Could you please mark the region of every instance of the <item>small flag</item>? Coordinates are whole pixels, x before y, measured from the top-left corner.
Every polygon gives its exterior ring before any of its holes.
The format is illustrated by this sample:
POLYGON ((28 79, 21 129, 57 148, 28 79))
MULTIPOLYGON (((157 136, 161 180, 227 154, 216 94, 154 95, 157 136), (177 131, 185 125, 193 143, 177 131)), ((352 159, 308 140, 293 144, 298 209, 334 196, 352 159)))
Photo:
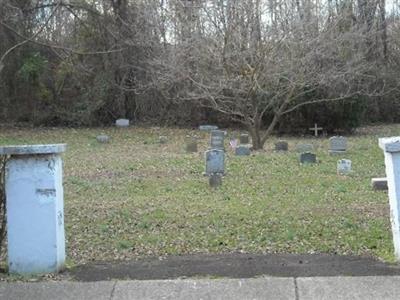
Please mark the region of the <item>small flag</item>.
POLYGON ((230 144, 229 142, 231 148, 234 150, 235 150, 238 144, 238 139, 234 139, 230 140, 230 144))

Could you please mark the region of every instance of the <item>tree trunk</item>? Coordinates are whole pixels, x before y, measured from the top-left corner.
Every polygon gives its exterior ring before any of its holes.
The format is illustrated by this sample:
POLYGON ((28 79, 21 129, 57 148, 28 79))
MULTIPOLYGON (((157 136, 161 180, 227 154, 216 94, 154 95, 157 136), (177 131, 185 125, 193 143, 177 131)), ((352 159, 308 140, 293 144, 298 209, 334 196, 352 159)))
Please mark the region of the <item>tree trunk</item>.
POLYGON ((260 128, 257 128, 254 124, 253 126, 249 125, 248 126, 248 130, 251 136, 252 140, 252 149, 255 150, 259 150, 263 149, 263 145, 261 142, 260 128))

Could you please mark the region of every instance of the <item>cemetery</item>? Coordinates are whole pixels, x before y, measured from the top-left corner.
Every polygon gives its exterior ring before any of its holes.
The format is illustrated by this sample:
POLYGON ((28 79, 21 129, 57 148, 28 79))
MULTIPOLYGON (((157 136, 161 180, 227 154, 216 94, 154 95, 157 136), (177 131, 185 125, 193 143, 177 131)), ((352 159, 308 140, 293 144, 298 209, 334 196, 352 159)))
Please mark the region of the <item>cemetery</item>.
MULTIPOLYGON (((251 141, 241 132, 233 130, 216 130, 129 127, 125 128, 114 127, 98 129, 28 129, 6 128, 0 132, 0 145, 51 145, 32 149, 24 147, 3 148, 1 154, 18 154, 16 161, 26 161, 22 154, 41 154, 32 163, 40 164, 39 158, 46 159, 39 151, 62 158, 62 172, 64 213, 58 209, 49 222, 65 228, 65 254, 62 241, 53 254, 55 263, 69 267, 95 261, 128 260, 146 257, 206 253, 280 253, 357 255, 369 256, 388 262, 396 261, 391 228, 388 193, 384 189, 371 186, 372 178, 383 180, 387 187, 385 168, 384 155, 377 138, 400 135, 400 125, 383 127, 370 127, 368 135, 355 133, 347 137, 344 153, 331 155, 332 143, 329 137, 272 137, 262 150, 250 151, 251 141), (235 143, 235 149, 228 139, 235 136, 250 144, 235 143), (99 133, 108 138, 106 142, 99 142, 99 133)), ((51 190, 37 188, 36 197, 42 201, 59 194, 57 185, 51 190)), ((9 251, 16 233, 9 229, 9 251)), ((3 253, 2 266, 8 265, 3 253)), ((57 238, 49 232, 49 239, 57 238)), ((60 228, 61 239, 64 233, 60 228)))
POLYGON ((285 1, 259 0, 136 0, 89 1, 85 0, 0 0, 0 300, 85 299, 297 299, 400 299, 400 50, 400 1, 368 0, 307 0, 285 1))

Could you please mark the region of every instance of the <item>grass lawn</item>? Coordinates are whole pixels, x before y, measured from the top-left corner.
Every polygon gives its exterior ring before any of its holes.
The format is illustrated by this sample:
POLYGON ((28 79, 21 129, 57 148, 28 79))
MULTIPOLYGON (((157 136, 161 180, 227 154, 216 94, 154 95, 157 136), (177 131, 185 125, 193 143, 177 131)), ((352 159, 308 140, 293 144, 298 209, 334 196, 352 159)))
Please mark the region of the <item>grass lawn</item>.
POLYGON ((383 153, 378 146, 378 137, 394 135, 400 135, 400 125, 364 128, 349 138, 349 152, 343 157, 328 155, 328 138, 288 138, 290 151, 286 153, 276 153, 272 151, 275 138, 270 140, 263 151, 254 153, 249 157, 235 157, 232 150, 228 149, 226 163, 227 174, 223 180, 223 187, 215 191, 209 188, 207 178, 202 175, 204 168, 203 152, 207 149, 208 133, 179 129, 158 128, 102 129, 0 129, 0 144, 49 143, 68 143, 68 149, 64 156, 64 194, 68 265, 85 263, 95 260, 121 260, 156 255, 199 253, 248 252, 257 253, 327 253, 369 255, 388 261, 394 261, 387 192, 373 192, 370 186, 371 177, 385 177, 383 153), (299 165, 295 145, 299 142, 314 143, 320 164, 304 166, 299 165), (185 134, 196 134, 202 137, 198 154, 186 154, 183 147, 185 134), (352 159, 353 174, 346 177, 336 175, 336 163, 339 158, 352 159), (98 144, 95 137, 102 132, 112 136, 110 144, 98 144), (159 135, 167 135, 169 140, 165 145, 158 145, 159 135))

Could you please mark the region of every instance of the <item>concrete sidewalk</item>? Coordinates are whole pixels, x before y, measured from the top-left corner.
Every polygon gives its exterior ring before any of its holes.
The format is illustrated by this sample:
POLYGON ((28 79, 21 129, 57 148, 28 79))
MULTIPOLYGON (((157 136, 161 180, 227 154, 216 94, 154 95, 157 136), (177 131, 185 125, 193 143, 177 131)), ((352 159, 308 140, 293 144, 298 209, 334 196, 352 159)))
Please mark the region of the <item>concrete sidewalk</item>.
POLYGON ((200 279, 180 280, 114 281, 80 282, 65 281, 29 283, 0 283, 0 300, 42 300, 49 299, 53 300, 70 299, 100 300, 145 299, 272 299, 288 299, 292 300, 305 299, 394 299, 400 299, 400 276, 368 276, 366 277, 311 277, 297 278, 289 277, 283 278, 271 277, 248 279, 200 279))

